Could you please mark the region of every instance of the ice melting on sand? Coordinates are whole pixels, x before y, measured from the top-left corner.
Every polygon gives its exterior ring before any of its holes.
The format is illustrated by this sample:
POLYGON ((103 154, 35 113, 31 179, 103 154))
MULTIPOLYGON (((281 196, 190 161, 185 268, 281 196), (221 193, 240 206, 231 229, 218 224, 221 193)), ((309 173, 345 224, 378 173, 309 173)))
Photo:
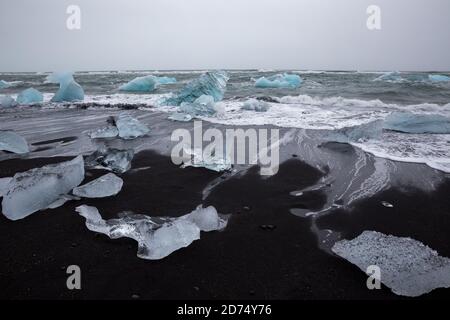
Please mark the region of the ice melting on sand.
POLYGON ((383 127, 383 120, 377 120, 368 123, 356 126, 351 127, 347 127, 333 131, 328 135, 329 142, 330 141, 341 143, 362 142, 366 140, 376 138, 381 136, 383 127))
POLYGON ((383 128, 385 129, 407 133, 414 133, 419 134, 423 133, 442 134, 450 134, 450 118, 441 115, 435 114, 416 114, 409 112, 394 112, 388 116, 385 120, 383 128))
POLYGON ((166 100, 163 104, 171 105, 175 105, 177 106, 184 102, 191 103, 203 95, 208 95, 213 97, 214 101, 218 101, 222 100, 225 92, 227 83, 229 78, 226 72, 222 71, 215 71, 213 72, 208 72, 202 75, 198 78, 194 80, 189 83, 179 92, 175 96, 170 98, 166 100))
POLYGON ((73 189, 72 193, 77 196, 87 198, 100 198, 112 196, 118 194, 122 188, 123 184, 123 180, 112 173, 108 173, 84 185, 77 187, 73 189))
POLYGON ((117 173, 123 173, 127 171, 131 168, 131 162, 134 156, 134 151, 130 149, 131 150, 120 150, 112 148, 107 149, 103 148, 96 151, 90 155, 86 159, 86 165, 90 167, 96 168, 100 168, 110 170, 117 173))
POLYGON ((191 115, 192 117, 199 116, 211 116, 217 113, 217 109, 215 107, 215 101, 213 97, 208 95, 202 95, 193 102, 185 102, 181 103, 180 107, 180 111, 185 114, 191 115))
POLYGON ((182 166, 183 168, 188 167, 200 167, 208 169, 213 171, 220 172, 227 171, 232 169, 232 164, 231 160, 227 157, 224 158, 222 155, 205 155, 201 149, 184 149, 185 154, 191 157, 189 160, 184 162, 182 166))
POLYGON ((302 81, 301 77, 297 75, 284 73, 285 74, 278 74, 268 77, 262 77, 256 80, 255 86, 259 88, 297 88, 301 85, 302 81))
POLYGON ((373 231, 365 231, 354 240, 342 240, 338 242, 333 246, 332 251, 338 255, 359 267, 364 273, 370 265, 378 266, 381 271, 381 282, 391 289, 395 294, 412 297, 416 297, 441 287, 447 288, 450 287, 450 259, 438 255, 438 253, 420 242, 409 238, 405 238, 388 235, 373 231))
POLYGON ((0 150, 21 154, 28 153, 29 149, 27 141, 21 136, 12 131, 0 131, 0 150))
POLYGON ((159 85, 169 84, 176 83, 176 79, 168 77, 158 77, 151 75, 147 75, 149 76, 138 77, 119 87, 119 91, 138 92, 150 92, 154 91, 157 87, 159 85))
POLYGON ((228 221, 220 216, 214 207, 203 208, 200 206, 195 210, 189 214, 177 218, 169 217, 152 217, 145 215, 126 213, 122 213, 118 219, 103 220, 97 208, 84 205, 76 208, 77 212, 86 219, 86 225, 89 230, 107 235, 112 239, 127 237, 138 241, 138 249, 137 256, 144 259, 153 260, 161 259, 169 255, 176 250, 189 246, 193 241, 200 239, 200 231, 206 232, 225 229, 228 221))
POLYGON ((14 107, 18 104, 17 103, 11 96, 9 96, 3 95, 5 96, 0 96, 0 106, 5 108, 9 108, 14 107))
POLYGON ((264 101, 258 100, 254 98, 251 98, 244 102, 243 106, 242 104, 242 109, 245 110, 260 112, 265 112, 270 108, 270 104, 264 101))
POLYGON ((67 102, 80 101, 84 100, 84 91, 80 85, 73 79, 73 73, 67 72, 65 73, 54 73, 49 75, 46 79, 46 83, 59 83, 60 87, 56 94, 52 97, 51 102, 67 102))
POLYGON ((122 113, 117 117, 115 119, 115 123, 118 130, 119 136, 124 139, 134 139, 146 135, 150 130, 148 127, 127 113, 122 113))
POLYGON ((35 104, 42 103, 43 101, 43 94, 37 90, 33 88, 29 88, 20 92, 17 98, 17 103, 22 105, 29 104, 35 104))
POLYGON ((17 173, 8 184, 2 202, 2 212, 8 219, 13 220, 21 219, 37 211, 44 209, 48 207, 60 198, 60 196, 66 194, 79 185, 84 180, 84 162, 82 156, 78 156, 73 160, 56 164, 49 165, 39 168, 32 169, 22 173, 17 173))

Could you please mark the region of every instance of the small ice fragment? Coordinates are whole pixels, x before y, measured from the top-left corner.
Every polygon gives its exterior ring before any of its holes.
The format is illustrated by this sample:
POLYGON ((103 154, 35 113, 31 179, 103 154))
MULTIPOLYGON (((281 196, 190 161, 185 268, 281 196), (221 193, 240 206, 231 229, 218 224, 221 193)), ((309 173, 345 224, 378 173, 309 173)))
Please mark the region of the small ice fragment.
POLYGON ((132 117, 127 113, 122 113, 117 117, 115 118, 115 122, 117 127, 119 136, 124 139, 134 139, 146 135, 150 130, 149 128, 138 120, 132 117))
POLYGON ((90 155, 86 159, 86 164, 90 167, 107 169, 117 173, 123 173, 127 171, 131 168, 131 162, 134 156, 134 151, 130 149, 131 150, 120 150, 112 148, 108 149, 101 149, 96 151, 90 155))
POLYGON ((90 136, 91 139, 110 138, 112 138, 118 136, 119 132, 117 128, 117 127, 110 125, 109 126, 102 128, 99 129, 95 131, 90 132, 89 136, 90 136))
POLYGON ((3 95, 5 96, 0 96, 0 106, 5 108, 9 108, 14 107, 18 104, 17 103, 11 96, 7 96, 3 95))
POLYGON ((213 97, 208 95, 203 95, 198 98, 192 103, 186 102, 181 103, 180 107, 180 111, 186 114, 188 114, 194 117, 197 116, 209 116, 213 115, 217 113, 217 109, 215 107, 215 102, 213 97))
POLYGON ((390 203, 385 201, 380 202, 382 203, 382 205, 388 208, 393 208, 394 207, 393 204, 390 203))
POLYGON ((3 178, 0 178, 0 197, 2 197, 7 191, 7 186, 12 179, 12 177, 7 177, 3 178))
POLYGON ((74 80, 72 73, 68 72, 64 73, 54 73, 46 77, 46 83, 59 83, 60 87, 56 94, 52 97, 51 102, 67 102, 80 101, 84 100, 84 91, 80 85, 74 80))
POLYGON ((191 115, 183 113, 175 112, 177 113, 172 113, 168 118, 168 119, 173 121, 188 122, 192 120, 193 118, 191 115))
POLYGON ((297 88, 301 85, 302 81, 301 77, 297 75, 284 73, 285 74, 278 74, 268 77, 262 77, 256 80, 255 86, 259 88, 297 88))
POLYGON ((144 259, 154 260, 161 259, 169 255, 176 250, 189 246, 194 241, 200 239, 200 231, 209 231, 220 230, 226 227, 227 221, 221 218, 213 207, 209 207, 204 209, 200 206, 191 213, 178 218, 166 217, 152 217, 144 215, 124 213, 117 219, 103 220, 97 208, 84 205, 76 208, 77 212, 86 219, 86 225, 89 230, 105 234, 112 239, 127 237, 138 241, 138 251, 137 256, 144 259))
POLYGON ((303 192, 301 191, 294 191, 290 192, 291 197, 292 196, 299 197, 303 195, 303 192))
POLYGON ((446 288, 450 287, 450 259, 448 258, 439 256, 437 252, 420 242, 410 238, 399 237, 388 235, 373 231, 365 231, 354 240, 342 240, 334 244, 331 251, 359 267, 365 273, 369 266, 378 266, 381 271, 381 282, 391 289, 395 294, 404 296, 415 297, 428 293, 437 288, 446 288))
POLYGON ((21 136, 12 131, 0 131, 0 150, 21 154, 28 153, 29 149, 27 141, 21 136))
POLYGON ((202 167, 213 171, 220 172, 231 170, 232 166, 231 161, 228 157, 224 157, 219 155, 213 155, 205 156, 201 149, 184 149, 184 153, 189 156, 190 156, 190 160, 184 162, 182 166, 183 168, 191 166, 194 167, 202 167))
POLYGON ((436 74, 434 75, 430 75, 428 76, 430 81, 435 82, 450 82, 450 77, 445 75, 442 75, 436 74))
POLYGON ((100 198, 112 196, 118 194, 122 188, 123 184, 123 180, 112 173, 108 173, 84 185, 77 187, 73 189, 72 193, 77 196, 87 198, 100 198))
POLYGON ((242 109, 245 110, 260 112, 265 112, 270 108, 270 104, 264 101, 258 100, 254 98, 251 98, 244 102, 243 106, 242 104, 242 109))
POLYGON ((22 105, 31 104, 38 104, 43 102, 43 97, 42 93, 37 90, 33 88, 29 88, 20 92, 17 98, 17 103, 22 105))
POLYGON ((203 95, 208 95, 213 97, 214 101, 218 101, 222 100, 225 92, 227 83, 229 78, 226 72, 222 71, 216 71, 212 72, 208 72, 202 75, 198 78, 194 80, 189 83, 179 92, 175 96, 168 99, 163 104, 179 106, 184 102, 191 103, 203 95))
POLYGON ((73 160, 56 164, 49 165, 39 168, 32 169, 25 172, 15 174, 13 178, 8 184, 2 202, 2 212, 8 219, 13 220, 21 219, 33 213, 46 208, 55 202, 62 195, 66 194, 81 183, 84 178, 84 162, 82 156, 78 156, 73 160))

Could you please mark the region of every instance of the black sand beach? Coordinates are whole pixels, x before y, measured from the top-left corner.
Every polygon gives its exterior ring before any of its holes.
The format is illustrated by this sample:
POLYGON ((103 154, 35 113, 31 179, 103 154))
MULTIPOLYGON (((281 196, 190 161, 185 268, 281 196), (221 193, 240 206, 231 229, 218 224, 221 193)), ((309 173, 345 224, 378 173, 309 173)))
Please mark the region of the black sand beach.
MULTIPOLYGON (((223 232, 202 233, 201 239, 159 261, 147 261, 136 257, 136 243, 129 239, 112 240, 105 236, 93 233, 86 228, 84 218, 75 213, 75 207, 82 204, 96 206, 105 218, 114 218, 119 211, 127 210, 157 216, 179 216, 189 212, 202 202, 202 192, 206 185, 221 175, 201 168, 178 168, 168 158, 146 150, 136 155, 132 164, 132 169, 145 168, 123 173, 124 187, 117 196, 104 199, 86 199, 70 202, 57 209, 36 213, 22 220, 12 222, 0 216, 0 250, 2 254, 0 266, 0 298, 5 299, 276 299, 403 299, 384 287, 380 290, 367 290, 366 275, 353 265, 318 248, 316 236, 311 231, 311 218, 299 218, 288 212, 291 207, 320 208, 326 200, 320 192, 308 194, 307 198, 289 196, 289 192, 311 186, 320 179, 322 173, 294 157, 282 164, 278 174, 269 178, 261 178, 255 166, 242 176, 232 177, 213 189, 203 204, 215 206, 220 213, 232 215, 227 227, 223 232), (82 290, 69 291, 66 287, 66 267, 74 264, 80 266, 82 273, 82 290)), ((389 190, 356 204, 351 211, 339 210, 317 220, 319 227, 340 231, 345 238, 353 238, 364 230, 373 230, 401 236, 409 236, 425 243, 444 256, 450 256, 449 216, 450 212, 449 192, 450 186, 448 181, 431 194, 408 190, 389 190), (388 201, 394 204, 394 208, 383 208, 380 201, 388 201)), ((45 159, 9 160, 1 162, 0 177, 9 176, 16 172, 64 160, 66 158, 43 158, 45 159)), ((448 298, 450 293, 448 289, 438 289, 421 298, 448 298)), ((103 174, 104 170, 90 170, 85 182, 103 174)))

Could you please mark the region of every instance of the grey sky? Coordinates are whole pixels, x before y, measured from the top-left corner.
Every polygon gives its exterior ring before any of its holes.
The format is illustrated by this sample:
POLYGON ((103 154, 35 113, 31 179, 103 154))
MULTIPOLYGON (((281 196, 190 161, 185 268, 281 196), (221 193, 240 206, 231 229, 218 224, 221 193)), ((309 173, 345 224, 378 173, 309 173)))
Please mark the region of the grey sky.
POLYGON ((261 68, 272 69, 393 70, 450 70, 450 0, 67 0, 0 0, 0 71, 105 70, 144 69, 206 69, 217 68, 238 69, 261 68), (366 8, 371 4, 380 5, 382 12, 382 31, 369 31, 366 27, 366 8), (66 8, 70 3, 81 6, 81 30, 71 31, 66 28, 66 8))

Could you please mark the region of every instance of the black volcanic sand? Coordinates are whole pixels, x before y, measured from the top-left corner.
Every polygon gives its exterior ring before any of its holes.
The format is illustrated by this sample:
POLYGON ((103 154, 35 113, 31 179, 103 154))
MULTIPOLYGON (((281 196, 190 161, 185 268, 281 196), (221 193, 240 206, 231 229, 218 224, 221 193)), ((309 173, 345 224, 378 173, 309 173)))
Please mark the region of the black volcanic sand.
MULTIPOLYGON (((75 212, 75 207, 84 204, 96 206, 105 218, 114 218, 118 212, 126 210, 153 215, 178 216, 189 212, 202 202, 202 189, 221 174, 198 168, 180 168, 172 164, 169 158, 143 151, 133 159, 133 168, 151 168, 123 173, 124 187, 117 196, 104 199, 87 199, 69 203, 58 209, 36 213, 22 220, 12 221, 0 216, 0 299, 26 298, 131 299, 134 294, 143 299, 359 299, 398 299, 389 289, 370 291, 366 288, 366 275, 357 268, 344 260, 319 250, 316 238, 310 229, 311 218, 300 218, 288 213, 291 207, 318 208, 324 203, 324 194, 311 192, 306 198, 289 196, 289 192, 313 185, 321 176, 320 172, 295 158, 281 165, 278 175, 268 178, 260 177, 256 167, 243 176, 230 178, 215 188, 204 203, 214 206, 223 214, 232 214, 228 227, 222 232, 202 233, 201 239, 161 260, 147 261, 136 257, 137 245, 132 239, 111 240, 106 236, 87 231, 83 218, 75 212), (82 291, 71 291, 66 288, 66 267, 74 264, 80 266, 82 273, 82 291)), ((414 236, 450 256, 448 225, 449 201, 448 184, 433 195, 403 193, 391 191, 360 203, 351 213, 337 212, 320 220, 320 226, 342 230, 346 236, 354 236, 366 228, 384 232, 414 236), (385 209, 378 204, 381 199, 394 203, 395 209, 385 209), (428 208, 425 215, 421 209, 428 208)), ((10 176, 19 171, 65 160, 65 157, 48 159, 10 160, 1 162, 0 177, 10 176)), ((104 174, 103 170, 87 171, 86 182, 104 174)), ((430 297, 448 296, 448 290, 436 290, 430 297)))

